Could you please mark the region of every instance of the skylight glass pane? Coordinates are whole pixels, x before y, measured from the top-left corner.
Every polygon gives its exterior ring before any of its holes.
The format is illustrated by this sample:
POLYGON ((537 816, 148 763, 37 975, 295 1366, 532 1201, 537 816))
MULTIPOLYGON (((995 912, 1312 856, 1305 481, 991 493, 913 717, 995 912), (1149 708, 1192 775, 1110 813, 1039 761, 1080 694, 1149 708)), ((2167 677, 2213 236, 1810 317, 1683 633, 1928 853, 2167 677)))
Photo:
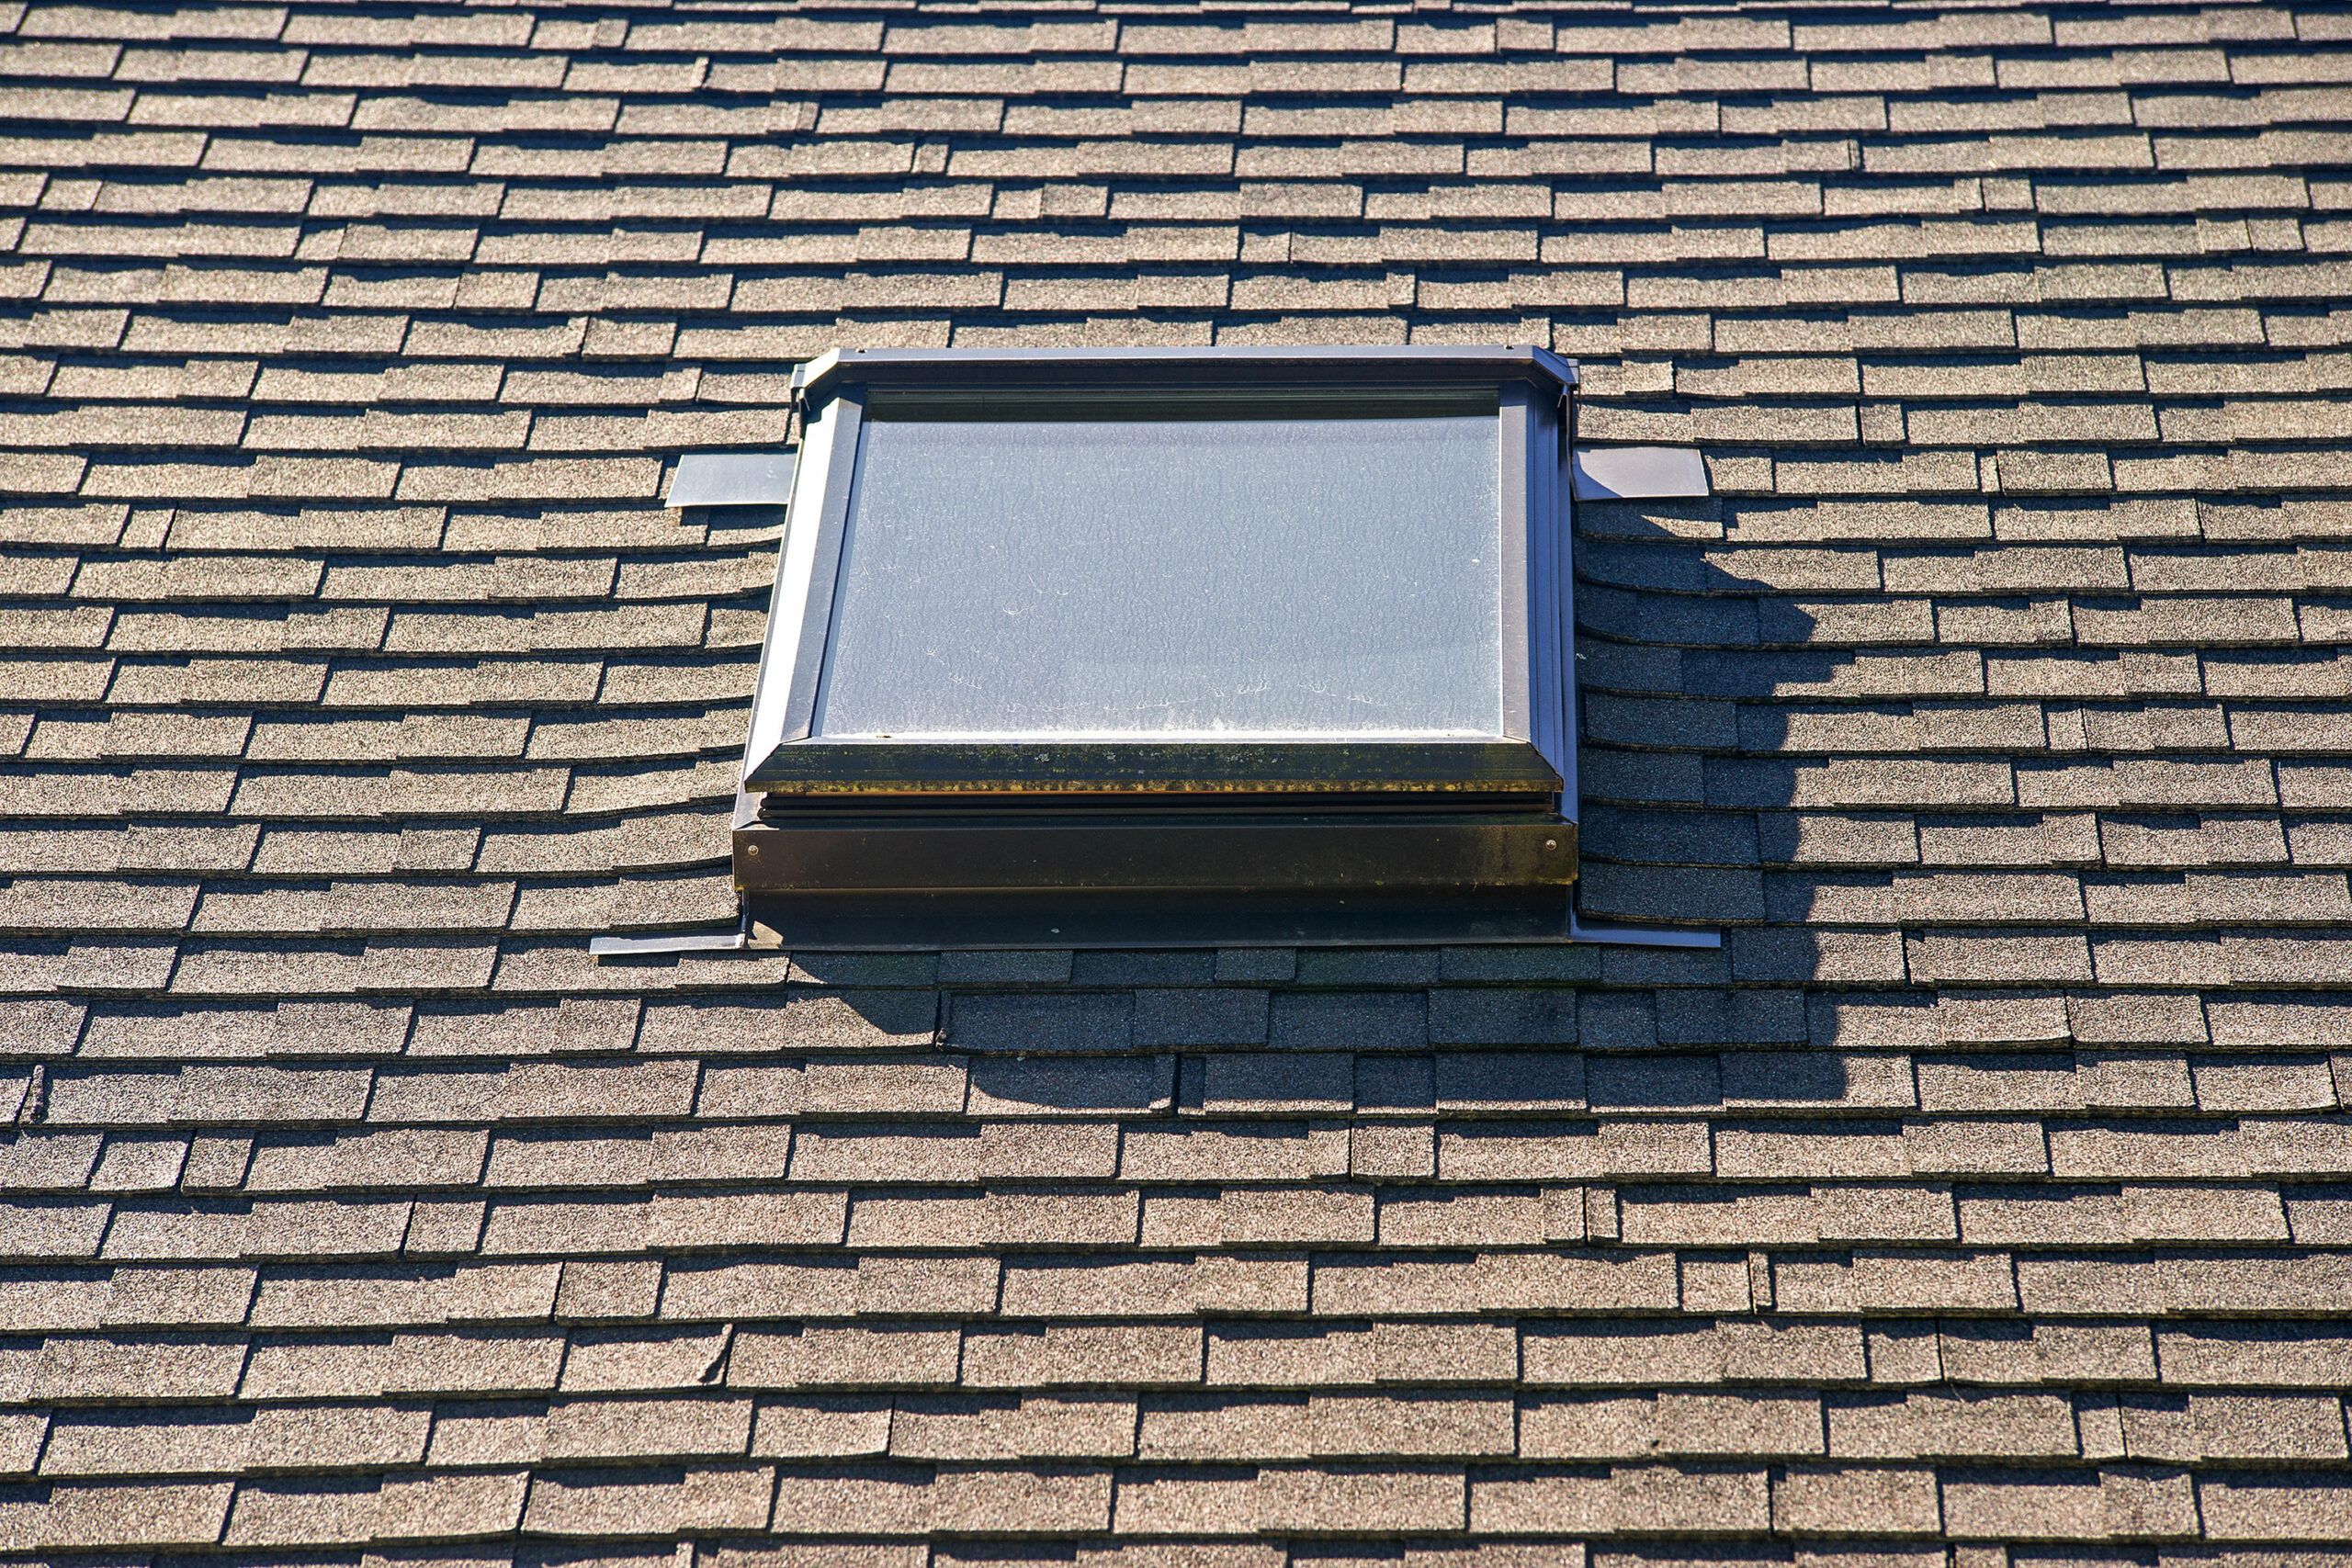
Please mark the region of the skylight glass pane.
POLYGON ((1491 414, 1146 421, 870 419, 865 423, 814 733, 820 737, 1370 737, 1498 735, 1502 722, 1498 420, 1491 414))

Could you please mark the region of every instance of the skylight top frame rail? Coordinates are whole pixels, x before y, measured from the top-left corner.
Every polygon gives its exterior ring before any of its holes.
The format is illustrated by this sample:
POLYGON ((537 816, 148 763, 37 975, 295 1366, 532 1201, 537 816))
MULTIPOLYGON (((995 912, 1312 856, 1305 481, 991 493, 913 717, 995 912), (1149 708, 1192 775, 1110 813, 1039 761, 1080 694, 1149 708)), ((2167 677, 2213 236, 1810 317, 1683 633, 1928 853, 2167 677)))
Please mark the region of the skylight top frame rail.
POLYGON ((797 368, 791 380, 797 400, 808 408, 843 386, 934 391, 955 389, 1148 388, 1154 392, 1217 389, 1266 393, 1289 389, 1429 391, 1448 388, 1491 390, 1514 379, 1557 396, 1578 383, 1573 363, 1534 346, 1376 346, 1086 349, 855 349, 830 351, 797 368), (1394 377, 1384 384, 1377 376, 1384 369, 1394 377))

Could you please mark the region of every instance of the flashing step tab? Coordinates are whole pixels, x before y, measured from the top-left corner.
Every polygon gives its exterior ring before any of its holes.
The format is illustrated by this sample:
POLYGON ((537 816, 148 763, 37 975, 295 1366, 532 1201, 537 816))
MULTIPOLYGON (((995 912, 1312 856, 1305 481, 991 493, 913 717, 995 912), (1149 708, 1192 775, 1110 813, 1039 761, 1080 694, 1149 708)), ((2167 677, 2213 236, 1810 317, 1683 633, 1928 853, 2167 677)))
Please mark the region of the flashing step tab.
POLYGON ((589 951, 594 959, 645 957, 699 953, 743 951, 749 940, 746 933, 741 927, 723 931, 674 932, 640 936, 599 935, 592 937, 589 951))
POLYGON ((680 457, 664 503, 671 508, 783 505, 788 502, 797 461, 797 450, 762 452, 685 454, 680 457))
POLYGON ((1705 497, 1711 493, 1704 461, 1697 448, 1653 446, 1577 446, 1571 452, 1574 496, 1577 501, 1594 501, 1705 497))

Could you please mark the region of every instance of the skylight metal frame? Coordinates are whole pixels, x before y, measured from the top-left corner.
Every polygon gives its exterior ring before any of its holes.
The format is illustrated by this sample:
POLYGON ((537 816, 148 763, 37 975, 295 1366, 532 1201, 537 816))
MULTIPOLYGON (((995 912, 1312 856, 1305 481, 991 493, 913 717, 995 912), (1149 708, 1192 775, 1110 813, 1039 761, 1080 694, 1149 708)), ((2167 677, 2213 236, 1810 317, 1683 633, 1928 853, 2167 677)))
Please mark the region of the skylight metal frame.
POLYGON ((736 836, 736 878, 754 919, 781 919, 794 945, 923 946, 977 937, 976 945, 1067 945, 1066 918, 1084 909, 1087 942, 1314 941, 1564 938, 1575 865, 1576 724, 1566 397, 1577 382, 1572 364, 1532 346, 1162 350, 854 350, 829 354, 795 374, 803 435, 747 743, 736 836), (871 415, 998 419, 1056 404, 1154 417, 1186 409, 1241 419, 1327 411, 1489 412, 1497 422, 1501 724, 1492 737, 1132 739, 833 738, 815 733, 858 476, 859 431, 871 415))
POLYGON ((1571 585, 1555 530, 1530 527, 1530 510, 1545 514, 1566 504, 1559 477, 1558 397, 1575 380, 1573 367, 1541 349, 1396 349, 1184 351, 848 351, 811 362, 799 382, 804 436, 747 748, 743 788, 781 794, 1122 793, 1246 789, 1299 793, 1558 791, 1573 782, 1572 699, 1562 657, 1571 585), (852 505, 860 429, 876 400, 954 408, 960 395, 996 412, 1068 394, 1100 400, 1142 385, 1160 402, 1190 393, 1237 417, 1271 416, 1353 398, 1414 412, 1442 406, 1449 394, 1493 399, 1505 471, 1520 480, 1499 484, 1496 535, 1502 565, 1502 733, 1477 739, 1003 741, 851 740, 812 735, 852 505), (1374 379, 1385 371, 1411 378, 1402 385, 1374 379))

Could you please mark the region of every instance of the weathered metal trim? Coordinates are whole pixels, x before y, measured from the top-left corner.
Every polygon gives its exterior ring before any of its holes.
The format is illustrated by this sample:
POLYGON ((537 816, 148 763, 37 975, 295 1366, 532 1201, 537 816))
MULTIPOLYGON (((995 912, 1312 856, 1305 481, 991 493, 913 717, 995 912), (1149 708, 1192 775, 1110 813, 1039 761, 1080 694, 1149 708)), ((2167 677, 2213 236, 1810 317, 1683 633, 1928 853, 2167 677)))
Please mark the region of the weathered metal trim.
POLYGON ((1241 898, 1279 892, 1487 898, 1512 889, 1566 888, 1577 876, 1576 830, 1544 809, 1390 814, 1258 811, 1215 817, 1145 811, 988 816, 936 811, 879 811, 760 822, 734 830, 736 884, 745 894, 788 895, 946 892, 1084 898, 1103 894, 1216 894, 1241 898))
POLYGON ((1270 791, 1305 794, 1372 791, 1427 794, 1513 792, 1555 796, 1563 784, 1557 771, 1527 741, 1515 738, 1377 741, 1232 741, 894 740, 812 738, 777 746, 745 781, 745 788, 784 795, 998 795, 1075 793, 1129 795, 1270 791))

